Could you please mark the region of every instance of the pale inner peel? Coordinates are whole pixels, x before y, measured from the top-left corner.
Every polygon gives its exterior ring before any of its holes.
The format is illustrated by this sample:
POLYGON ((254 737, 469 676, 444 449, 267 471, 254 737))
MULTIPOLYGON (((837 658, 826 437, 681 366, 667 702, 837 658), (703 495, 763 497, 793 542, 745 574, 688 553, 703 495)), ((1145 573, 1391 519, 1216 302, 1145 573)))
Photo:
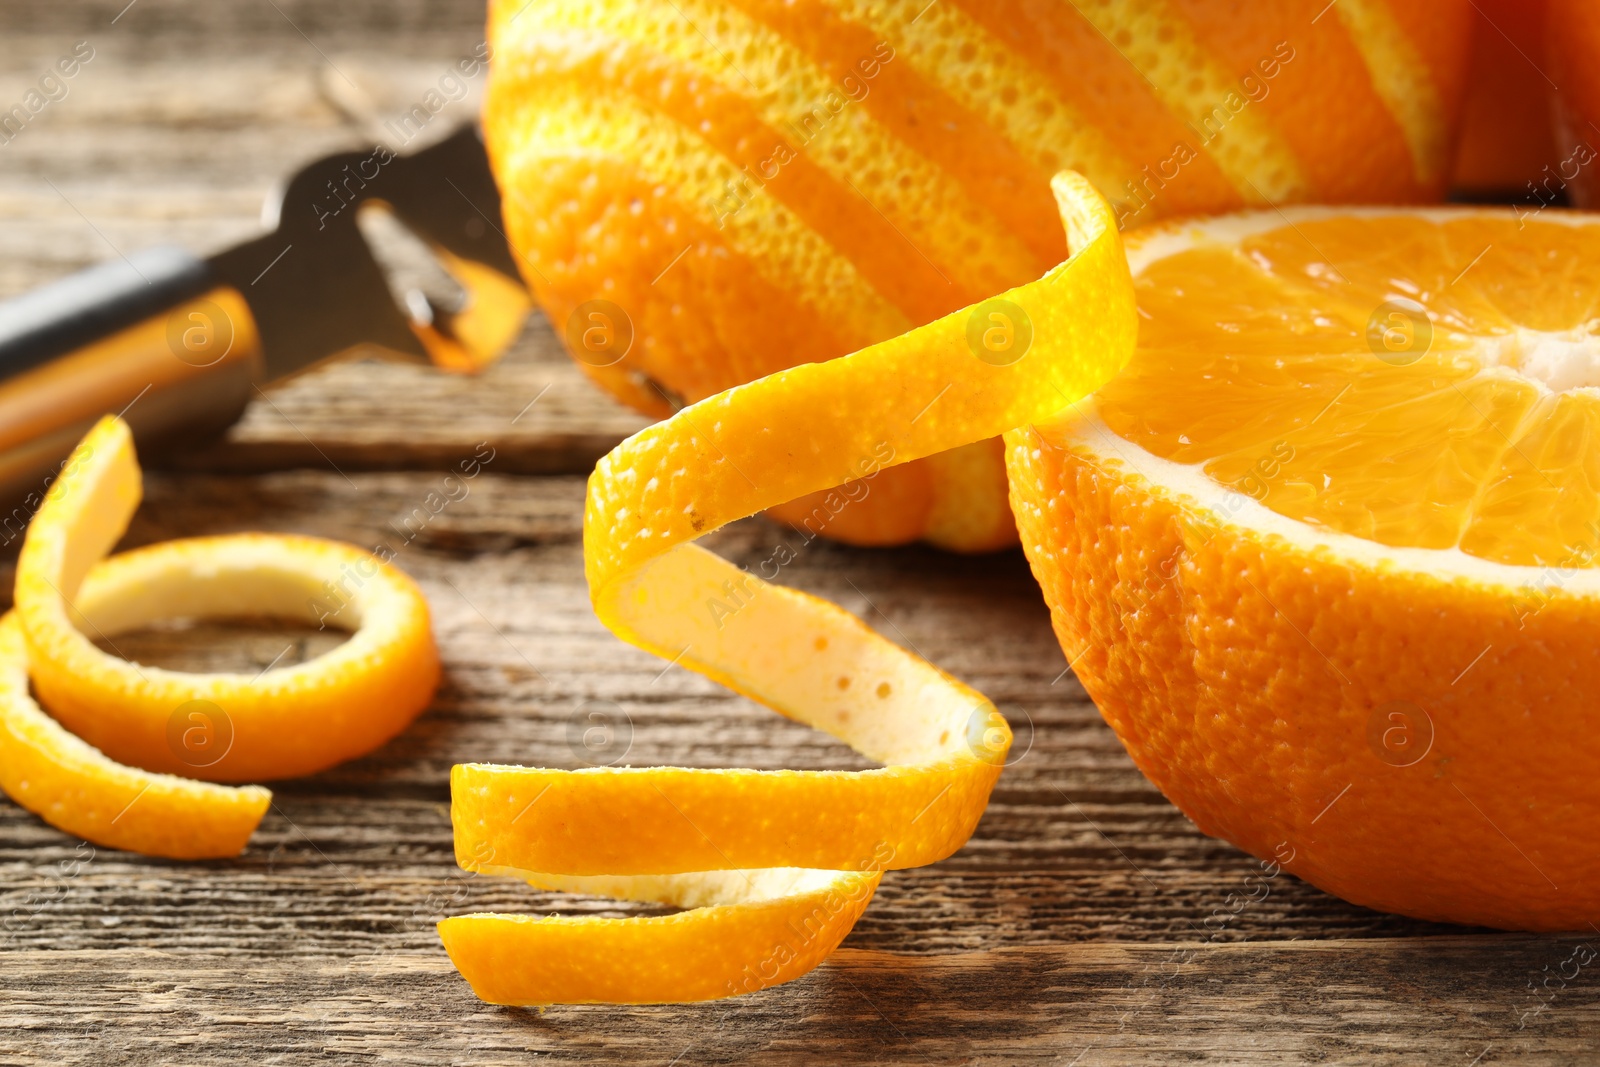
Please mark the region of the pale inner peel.
POLYGON ((311 773, 360 754, 387 740, 427 705, 439 674, 425 600, 406 576, 356 547, 309 537, 250 534, 168 541, 96 562, 121 534, 140 497, 140 474, 127 425, 108 416, 86 436, 34 519, 18 561, 16 601, 35 688, 60 722, 114 759, 137 766, 224 781, 262 780, 311 773), (251 674, 181 672, 139 665, 102 650, 92 640, 160 618, 254 615, 265 614, 355 629, 349 640, 310 661, 251 674), (213 716, 227 722, 233 742, 216 762, 197 762, 175 747, 168 730, 179 708, 197 699, 215 704, 213 716))
MULTIPOLYGON (((766 584, 689 542, 725 523, 861 474, 858 464, 888 442, 894 464, 980 440, 1069 404, 1117 370, 1133 347, 1134 314, 1127 270, 1109 208, 1080 175, 1063 174, 1054 182, 1075 255, 1040 281, 1005 294, 1033 322, 1033 349, 1010 365, 995 365, 967 347, 968 316, 961 312, 841 360, 795 368, 707 399, 630 439, 601 462, 591 480, 585 527, 585 564, 597 613, 619 636, 833 734, 888 767, 866 772, 611 768, 570 771, 467 765, 454 769, 452 790, 457 859, 469 869, 522 872, 534 884, 698 905, 668 922, 660 919, 519 921, 494 915, 463 916, 440 925, 453 959, 481 996, 502 1003, 539 1003, 557 999, 675 999, 726 993, 693 967, 737 966, 742 953, 758 959, 769 945, 740 943, 733 960, 656 959, 651 976, 605 974, 604 947, 626 945, 651 954, 683 951, 685 936, 707 939, 737 928, 764 939, 753 908, 805 914, 814 895, 842 901, 881 871, 947 856, 971 834, 1010 745, 1010 731, 988 700, 867 629, 856 617, 823 600, 766 584), (508 936, 551 961, 556 980, 516 968, 497 940, 508 936), (784 440, 772 430, 770 415, 787 409, 815 412, 814 425, 804 440, 784 440), (863 409, 839 414, 813 399, 862 397, 863 409), (594 932, 587 941, 566 938, 577 927, 594 932), (731 611, 714 610, 718 598, 736 599, 731 611), (796 866, 831 870, 818 875, 781 869, 796 866)), ((761 978, 764 985, 797 976, 820 960, 823 942, 812 938, 788 967, 761 978)), ((830 948, 865 906, 858 894, 853 908, 827 908, 830 948)))
POLYGON ((227 857, 240 852, 271 802, 271 791, 257 786, 229 787, 135 769, 115 762, 62 727, 34 702, 29 692, 26 649, 14 613, 0 618, 0 769, 0 783, 14 800, 61 830, 97 844, 177 859, 227 857))

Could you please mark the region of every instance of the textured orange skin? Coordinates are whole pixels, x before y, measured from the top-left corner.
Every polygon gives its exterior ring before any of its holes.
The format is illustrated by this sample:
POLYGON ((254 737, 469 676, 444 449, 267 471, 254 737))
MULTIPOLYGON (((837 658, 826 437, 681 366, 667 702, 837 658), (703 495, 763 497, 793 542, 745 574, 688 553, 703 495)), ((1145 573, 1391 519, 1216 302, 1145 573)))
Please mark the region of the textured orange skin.
POLYGON ((1552 92, 1545 73, 1570 92, 1569 78, 1557 75, 1550 65, 1555 56, 1546 49, 1546 10, 1555 7, 1546 0, 1477 0, 1473 21, 1473 36, 1452 185, 1461 191, 1524 194, 1527 181, 1538 181, 1545 166, 1557 164, 1573 145, 1559 145, 1552 131, 1552 92))
MULTIPOLYGON (((1117 115, 1120 120, 1104 125, 1104 130, 1129 158, 1151 162, 1167 158, 1176 142, 1194 137, 1181 120, 1177 119, 1155 94, 1149 82, 1129 63, 1107 62, 1107 43, 1096 28, 1063 4, 1041 3, 1037 0, 959 0, 958 7, 1050 79, 1053 88, 1083 111, 1117 115)), ((1163 214, 1182 215, 1228 210, 1244 204, 1212 158, 1203 153, 1184 167, 1184 179, 1163 190, 1163 214)), ((1123 190, 1105 190, 1114 196, 1123 190)))
MULTIPOLYGON (((1176 0, 1173 5, 1184 17, 1202 43, 1232 69, 1246 71, 1271 50, 1269 43, 1288 41, 1297 53, 1294 61, 1284 64, 1264 97, 1250 106, 1261 108, 1290 143, 1316 189, 1315 203, 1413 203, 1438 201, 1443 191, 1440 183, 1424 185, 1415 177, 1399 124, 1384 107, 1354 46, 1343 34, 1314 32, 1309 20, 1325 8, 1323 3, 1231 3, 1224 0, 1176 0)), ((1463 86, 1471 8, 1446 0, 1390 3, 1389 9, 1421 57, 1443 101, 1457 101, 1463 86)), ((1169 206, 1159 211, 1162 218, 1177 213, 1169 206)), ((1201 211, 1215 212, 1219 209, 1207 204, 1201 211)))
MULTIPOLYGON (((214 781, 249 781, 311 774, 367 752, 399 733, 430 702, 441 672, 426 602, 413 580, 354 545, 295 535, 241 534, 175 540, 151 545, 107 560, 101 558, 136 510, 143 486, 130 430, 119 418, 107 415, 84 437, 33 518, 18 559, 14 598, 33 687, 61 724, 113 760, 149 770, 214 781), (369 642, 354 640, 307 663, 256 674, 194 673, 142 668, 97 648, 69 617, 67 591, 81 596, 77 583, 84 572, 140 600, 160 599, 162 584, 179 577, 184 584, 232 574, 234 567, 279 574, 329 575, 343 583, 353 577, 375 596, 368 607, 379 636, 369 642), (197 767, 184 762, 168 738, 173 710, 195 698, 214 701, 233 722, 234 743, 217 762, 197 767)), ((224 611, 248 611, 262 607, 243 592, 224 611)), ((338 595, 311 587, 308 592, 336 601, 338 595)), ((296 602, 287 616, 305 618, 296 602)), ((252 589, 248 574, 235 589, 252 589)))
POLYGON ((1013 507, 1026 553, 1076 673, 1141 770, 1202 829, 1264 859, 1284 859, 1285 869, 1348 901, 1426 919, 1541 931, 1585 929, 1600 917, 1600 851, 1587 845, 1600 818, 1594 772, 1600 749, 1593 727, 1594 692, 1600 683, 1600 605, 1557 593, 1540 612, 1523 615, 1506 591, 1359 566, 1269 540, 1236 527, 1199 525, 1147 482, 1083 450, 1052 445, 1049 431, 1028 427, 1006 435, 1013 507), (1397 699, 1413 702, 1431 717, 1435 738, 1425 758, 1405 768, 1380 760, 1366 735, 1372 710, 1397 699))
MULTIPOLYGON (((1556 96, 1557 139, 1550 161, 1559 178, 1566 178, 1574 169, 1570 163, 1563 169, 1558 162, 1567 160, 1580 142, 1600 152, 1600 134, 1594 129, 1600 115, 1600 9, 1582 0, 1548 0, 1545 46, 1549 73, 1561 90, 1556 96)), ((1592 159, 1571 178, 1567 188, 1575 206, 1589 208, 1600 206, 1600 178, 1594 174, 1600 159, 1592 159)), ((1552 193, 1560 183, 1551 183, 1552 193)))
MULTIPOLYGON (((418 612, 409 619, 401 647, 406 654, 386 664, 363 664, 366 670, 320 670, 278 685, 233 685, 223 698, 207 677, 177 674, 165 684, 147 684, 130 691, 83 653, 80 639, 47 628, 28 634, 31 678, 41 700, 65 727, 115 760, 149 770, 216 782, 249 782, 310 775, 372 751, 402 732, 428 705, 440 679, 441 667, 425 602, 409 577, 384 563, 384 577, 414 591, 418 612), (171 748, 166 727, 173 708, 192 696, 221 699, 232 719, 236 737, 228 754, 210 767, 185 764, 171 748)), ((142 554, 192 551, 198 557, 226 551, 229 545, 261 540, 285 543, 306 556, 329 555, 364 562, 369 554, 355 547, 318 538, 276 534, 242 534, 164 542, 123 554, 132 561, 142 554)))
POLYGON ((966 842, 1001 769, 952 761, 915 767, 894 767, 823 776, 738 769, 610 768, 600 774, 478 764, 455 765, 451 779, 452 815, 458 864, 471 870, 485 854, 497 863, 521 870, 585 875, 678 873, 735 868, 800 867, 832 870, 871 855, 886 841, 895 848, 888 870, 925 865, 949 857, 966 842), (517 819, 532 797, 538 797, 538 820, 517 819), (900 837, 886 833, 884 826, 909 827, 900 837), (825 822, 832 830, 821 836, 817 827, 825 822))
POLYGON ((280 777, 317 770, 369 750, 403 728, 430 700, 440 674, 426 603, 412 581, 352 546, 301 536, 247 534, 169 541, 107 558, 106 551, 123 535, 142 495, 142 478, 128 424, 108 414, 79 442, 30 523, 16 567, 15 610, 0 620, 0 786, 13 800, 65 832, 107 846, 172 858, 218 858, 241 852, 271 801, 270 791, 257 786, 234 788, 188 780, 280 777), (252 611, 303 619, 298 596, 321 593, 316 583, 325 574, 324 590, 355 577, 356 590, 344 589, 363 616, 351 641, 305 665, 246 674, 195 674, 141 666, 97 649, 84 631, 117 632, 168 612, 199 617, 252 611), (182 759, 190 734, 172 737, 187 704, 205 703, 234 727, 227 751, 203 767, 182 759), (54 717, 32 699, 30 682, 54 717))
POLYGON ((884 766, 864 772, 605 767, 573 771, 489 765, 460 765, 452 771, 452 819, 458 860, 465 869, 524 876, 537 885, 677 904, 691 909, 671 919, 537 919, 487 914, 449 918, 439 931, 453 960, 481 998, 504 1003, 645 1002, 737 995, 798 976, 823 958, 861 912, 882 870, 941 860, 967 841, 1001 772, 1012 735, 992 703, 830 603, 754 576, 692 543, 710 530, 821 487, 868 479, 879 465, 922 457, 955 463, 1005 428, 1040 417, 1106 383, 1133 354, 1138 323, 1132 279, 1110 206, 1081 175, 1067 172, 1051 182, 1075 256, 1038 281, 1005 294, 1022 320, 1036 324, 1038 343, 1009 359, 984 358, 969 341, 970 316, 952 315, 839 360, 793 368, 716 395, 639 432, 601 459, 590 479, 584 526, 585 569, 596 614, 617 636, 833 735, 884 766), (810 416, 809 434, 789 434, 780 427, 796 412, 810 416), (714 611, 710 598, 737 597, 738 610, 714 611))
POLYGON ((28 696, 27 651, 15 614, 0 617, 0 787, 12 800, 69 835, 103 846, 174 859, 226 858, 241 853, 271 802, 271 792, 258 787, 234 788, 167 779, 117 765, 99 753, 82 751, 28 696))
POLYGON ((579 360, 580 367, 606 391, 649 415, 665 416, 673 410, 664 396, 630 376, 635 369, 688 399, 719 392, 718 383, 733 374, 755 379, 796 362, 821 361, 846 349, 826 325, 816 322, 780 289, 765 284, 752 265, 664 189, 654 186, 624 162, 573 162, 547 165, 544 179, 511 187, 505 205, 508 235, 514 247, 540 247, 539 275, 529 279, 551 321, 560 329, 578 305, 598 293, 629 310, 635 327, 634 349, 625 363, 601 368, 579 360), (740 294, 708 318, 703 293, 740 294), (690 250, 652 285, 652 280, 686 244, 690 250), (611 271, 620 261, 635 264, 640 269, 611 271), (602 179, 588 186, 581 179, 592 172, 602 179), (636 215, 630 207, 636 201, 651 208, 636 215))
POLYGON ((702 1001, 779 985, 809 972, 831 954, 870 902, 880 876, 875 873, 854 878, 846 890, 814 894, 798 915, 791 901, 774 901, 764 905, 703 908, 697 912, 637 919, 627 924, 586 917, 507 915, 445 919, 438 925, 442 942, 476 995, 488 1003, 519 1004, 605 1002, 652 1003, 702 1001), (766 955, 752 959, 745 955, 750 944, 760 945, 766 955), (526 961, 536 954, 541 966, 529 968, 526 961))
MULTIPOLYGON (((925 461, 917 460, 900 466, 881 470, 874 478, 870 491, 879 498, 875 505, 859 506, 854 504, 840 511, 825 524, 818 522, 808 529, 807 522, 822 507, 821 515, 829 515, 825 502, 829 491, 811 494, 767 510, 766 515, 802 530, 811 529, 830 538, 844 543, 870 546, 901 543, 915 540, 922 536, 935 492, 929 467, 925 461)), ((992 547, 1003 547, 1013 539, 1003 533, 992 547)))
MULTIPOLYGON (((650 415, 665 416, 671 407, 649 380, 690 403, 788 366, 836 357, 886 338, 851 335, 767 279, 669 186, 656 185, 623 161, 594 155, 517 170, 510 165, 528 103, 541 85, 562 78, 617 94, 695 131, 735 164, 753 167, 773 146, 793 139, 764 122, 747 100, 747 85, 612 41, 601 54, 564 57, 531 38, 533 18, 517 24, 518 0, 490 4, 490 37, 496 53, 485 104, 485 135, 503 195, 507 234, 527 265, 524 275, 559 331, 578 304, 601 297, 626 308, 636 328, 634 348, 621 364, 587 371, 608 393, 650 415)), ((1331 15, 1313 26, 1322 2, 1244 5, 1228 0, 1181 0, 1171 10, 1225 68, 1241 75, 1286 40, 1298 51, 1260 100, 1252 103, 1295 150, 1319 200, 1331 202, 1425 202, 1439 199, 1443 184, 1417 182, 1399 125, 1384 108, 1356 51, 1331 15)), ((997 289, 1026 283, 1066 255, 1047 190, 1052 164, 1042 168, 902 58, 885 64, 858 108, 953 178, 1036 258, 997 289)), ((1068 4, 1020 0, 962 0, 955 6, 1011 49, 1085 114, 1105 117, 1097 126, 1134 166, 1158 164, 1195 135, 1157 97, 1147 81, 1089 21, 1068 4)), ((935 266, 856 193, 820 171, 797 149, 795 160, 764 188, 843 254, 915 327, 991 294, 961 282, 960 263, 935 266)), ((729 0, 728 4, 778 33, 835 79, 871 50, 878 37, 817 0, 729 0)), ((884 473, 884 487, 833 523, 825 536, 860 544, 897 544, 922 536, 917 514, 932 512, 940 479, 910 466, 884 473)), ((1391 4, 1447 106, 1456 99, 1463 79, 1470 7, 1461 0, 1391 4)), ((1232 210, 1244 201, 1203 151, 1150 203, 1149 218, 1232 210)), ((1010 530, 942 546, 980 552, 1014 542, 1010 530)), ((819 496, 772 511, 787 522, 814 511, 819 496)), ((997 476, 991 490, 997 500, 1005 491, 997 476)))

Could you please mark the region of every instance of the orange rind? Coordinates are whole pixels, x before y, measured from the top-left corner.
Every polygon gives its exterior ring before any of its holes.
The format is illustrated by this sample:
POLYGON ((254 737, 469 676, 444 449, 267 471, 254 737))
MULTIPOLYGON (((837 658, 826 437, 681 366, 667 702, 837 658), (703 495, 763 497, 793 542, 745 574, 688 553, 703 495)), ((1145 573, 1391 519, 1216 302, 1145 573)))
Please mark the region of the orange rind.
POLYGON ((0 619, 0 787, 18 804, 63 831, 99 845, 174 859, 222 858, 240 853, 271 802, 271 792, 258 786, 229 787, 143 771, 117 763, 64 728, 41 709, 29 694, 26 646, 14 612, 0 619))
POLYGON ((664 904, 690 909, 670 915, 630 919, 489 914, 450 918, 439 924, 447 949, 482 1000, 502 1004, 691 1002, 753 992, 797 978, 812 970, 838 946, 869 903, 882 875, 877 870, 848 874, 822 870, 770 869, 720 871, 638 878, 537 877, 530 880, 540 888, 664 904))
MULTIPOLYGON (((1530 160, 1516 193, 1523 210, 1538 209, 1561 202, 1563 193, 1572 205, 1592 211, 1600 206, 1600 178, 1596 177, 1597 124, 1600 120, 1600 75, 1595 58, 1600 55, 1600 10, 1582 0, 1545 0, 1528 5, 1544 16, 1542 51, 1534 48, 1534 58, 1544 60, 1549 78, 1541 78, 1531 89, 1534 100, 1545 105, 1546 115, 1554 113, 1553 136, 1544 139, 1549 148, 1545 158, 1530 160), (1560 91, 1550 88, 1552 80, 1560 91)), ((1510 68, 1513 74, 1531 80, 1524 65, 1510 68)), ((1529 125, 1540 128, 1544 115, 1535 115, 1529 125)))
POLYGON ((270 801, 266 789, 213 787, 184 779, 231 781, 274 779, 313 773, 371 750, 399 732, 428 704, 440 672, 426 603, 414 582, 386 563, 352 546, 307 537, 247 534, 168 541, 103 559, 125 530, 141 496, 141 477, 127 424, 108 416, 80 442, 31 523, 18 561, 14 611, 0 625, 0 745, 7 753, 0 783, 15 800, 60 828, 104 845, 177 858, 230 855, 239 852, 270 801), (267 616, 351 630, 345 643, 305 663, 250 674, 178 672, 139 664, 102 651, 89 635, 114 646, 115 635, 165 617, 197 618, 267 616), (55 719, 46 716, 29 695, 28 678, 55 719))
POLYGON ((1012 740, 1004 720, 985 697, 875 633, 845 610, 813 596, 774 586, 691 543, 712 530, 786 500, 839 485, 854 500, 882 469, 971 443, 1054 412, 1105 382, 1129 357, 1137 330, 1131 283, 1110 207, 1081 176, 1064 172, 1053 184, 1073 255, 1038 281, 842 359, 786 370, 702 401, 629 439, 601 461, 591 479, 585 519, 585 566, 596 613, 618 636, 838 738, 883 767, 861 772, 632 768, 563 770, 477 765, 455 767, 452 788, 457 860, 469 870, 523 876, 536 885, 677 904, 689 910, 664 918, 613 919, 472 915, 446 919, 439 930, 452 959, 481 998, 498 1003, 683 1001, 752 991, 805 974, 846 934, 884 871, 934 862, 962 847, 980 817, 1012 740))

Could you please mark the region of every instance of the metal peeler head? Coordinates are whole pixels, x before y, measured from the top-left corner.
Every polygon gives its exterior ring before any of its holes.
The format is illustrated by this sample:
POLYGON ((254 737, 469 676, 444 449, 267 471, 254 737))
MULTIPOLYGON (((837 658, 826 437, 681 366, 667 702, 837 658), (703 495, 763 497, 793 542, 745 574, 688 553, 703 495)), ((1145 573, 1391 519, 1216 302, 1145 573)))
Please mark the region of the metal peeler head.
POLYGON ((267 378, 280 378, 357 347, 371 347, 391 357, 428 362, 447 371, 473 373, 491 364, 516 337, 532 305, 501 226, 500 201, 481 138, 472 124, 429 147, 404 157, 383 146, 329 155, 304 166, 267 200, 263 214, 269 233, 210 258, 212 271, 246 297, 259 325, 267 378), (375 207, 387 209, 420 238, 467 295, 463 306, 452 311, 417 294, 402 307, 391 292, 385 273, 356 220, 361 211, 375 207))

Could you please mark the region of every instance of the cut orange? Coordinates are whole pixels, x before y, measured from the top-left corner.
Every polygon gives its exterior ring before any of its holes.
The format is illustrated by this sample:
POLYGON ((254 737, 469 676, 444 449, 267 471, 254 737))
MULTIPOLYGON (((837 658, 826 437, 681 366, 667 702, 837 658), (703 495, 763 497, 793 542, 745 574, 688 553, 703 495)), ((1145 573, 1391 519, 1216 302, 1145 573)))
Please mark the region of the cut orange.
POLYGON ((1058 409, 1108 379, 1132 351, 1135 326, 1131 285, 1109 205, 1078 175, 1063 174, 1055 184, 1075 256, 1038 281, 843 359, 784 371, 698 403, 629 439, 601 461, 591 479, 585 519, 585 566, 597 615, 619 636, 833 735, 884 767, 862 772, 599 768, 580 771, 470 765, 455 768, 451 789, 458 861, 471 870, 524 874, 534 883, 693 906, 670 918, 613 920, 475 915, 446 919, 439 931, 452 958, 479 996, 498 1003, 677 1001, 752 991, 805 973, 848 932, 883 871, 939 861, 965 843, 983 810, 1012 737, 989 700, 879 636, 848 612, 812 596, 771 585, 691 543, 704 533, 801 493, 875 477, 880 469, 977 440, 1058 409), (786 430, 797 411, 810 417, 804 430, 786 430))
MULTIPOLYGON (((1082 171, 1115 203, 1120 225, 1180 214, 1300 201, 1381 202, 1436 200, 1444 186, 1467 45, 1469 0, 1344 0, 1242 5, 1230 0, 1086 0, 1048 4, 1009 0, 496 0, 489 13, 494 62, 484 116, 487 143, 503 195, 508 234, 530 285, 583 369, 615 396, 653 415, 784 368, 850 353, 1037 277, 1066 253, 1050 204, 1049 177, 1063 166, 1082 171)), ((928 458, 883 472, 870 494, 840 512, 815 495, 773 514, 843 541, 890 544, 922 537, 953 550, 986 550, 1015 542, 998 446, 980 443, 957 457, 928 458)))
POLYGON ((1600 918, 1600 853, 1572 844, 1600 826, 1592 697, 1600 676, 1600 296, 1600 216, 1549 213, 1531 220, 1510 212, 1300 209, 1157 227, 1128 238, 1142 321, 1138 351, 1125 372, 1089 402, 1007 437, 1012 494, 1024 545, 1076 672, 1142 770, 1201 827, 1287 869, 1350 901, 1423 918, 1537 930, 1581 929, 1600 918))
POLYGON ((17 567, 15 610, 0 625, 0 783, 11 797, 54 825, 100 844, 177 858, 231 855, 241 850, 271 798, 266 789, 209 787, 177 777, 233 781, 308 774, 371 750, 403 728, 430 700, 440 673, 426 603, 410 578, 355 547, 304 537, 250 534, 172 541, 101 559, 122 535, 141 498, 141 478, 127 424, 108 416, 78 444, 29 526, 17 567), (349 640, 309 662, 250 675, 184 673, 141 665, 101 651, 88 634, 109 642, 119 633, 164 617, 238 616, 252 613, 352 629, 349 640), (46 716, 29 696, 29 677, 55 719, 46 716))

